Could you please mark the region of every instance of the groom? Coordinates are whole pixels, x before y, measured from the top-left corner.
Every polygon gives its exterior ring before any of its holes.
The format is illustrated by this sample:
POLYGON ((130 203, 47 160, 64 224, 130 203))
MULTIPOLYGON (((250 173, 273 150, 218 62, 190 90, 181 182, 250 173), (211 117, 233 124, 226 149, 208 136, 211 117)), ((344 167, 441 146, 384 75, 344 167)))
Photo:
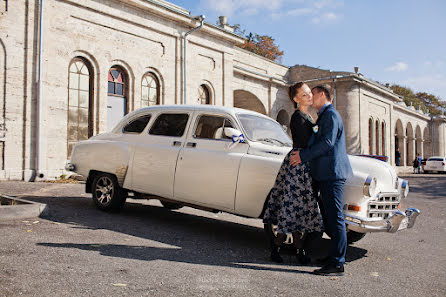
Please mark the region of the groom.
POLYGON ((324 275, 344 275, 344 270, 345 256, 347 245, 346 232, 343 211, 343 190, 346 179, 352 175, 352 169, 346 151, 345 139, 343 123, 341 117, 332 105, 329 85, 320 85, 312 88, 313 100, 313 107, 318 110, 318 117, 314 131, 316 132, 310 140, 307 148, 295 153, 291 158, 291 165, 296 165, 300 163, 309 161, 313 178, 319 183, 321 198, 325 215, 325 224, 326 233, 330 235, 331 239, 331 248, 329 256, 329 261, 320 269, 314 271, 315 274, 324 275))

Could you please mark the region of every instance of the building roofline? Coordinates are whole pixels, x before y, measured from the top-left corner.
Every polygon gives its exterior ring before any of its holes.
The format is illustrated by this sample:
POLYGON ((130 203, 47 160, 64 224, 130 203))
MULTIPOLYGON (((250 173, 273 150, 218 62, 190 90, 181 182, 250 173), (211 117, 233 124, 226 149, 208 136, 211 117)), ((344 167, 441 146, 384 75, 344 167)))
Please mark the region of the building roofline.
MULTIPOLYGON (((135 7, 141 8, 151 12, 155 14, 183 24, 184 25, 193 28, 197 21, 196 16, 191 15, 189 10, 185 9, 181 7, 166 1, 162 0, 122 0, 120 1, 135 7)), ((224 29, 220 27, 205 21, 203 27, 200 31, 205 33, 212 34, 217 37, 225 39, 230 41, 236 44, 242 44, 247 39, 244 37, 224 29)), ((72 0, 65 0, 68 1, 74 1, 72 0)))

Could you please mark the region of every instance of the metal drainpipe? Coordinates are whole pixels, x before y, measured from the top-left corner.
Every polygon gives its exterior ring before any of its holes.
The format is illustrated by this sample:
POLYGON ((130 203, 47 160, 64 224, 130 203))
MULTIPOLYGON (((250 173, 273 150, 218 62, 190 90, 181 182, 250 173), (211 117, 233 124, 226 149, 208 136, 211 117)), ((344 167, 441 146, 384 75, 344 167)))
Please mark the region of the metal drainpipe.
POLYGON ((42 42, 43 12, 44 0, 41 0, 40 8, 39 31, 39 54, 38 87, 38 95, 37 114, 36 137, 36 161, 35 165, 36 165, 34 174, 31 181, 35 181, 37 177, 42 179, 45 175, 40 172, 41 162, 41 136, 42 100, 42 42))
POLYGON ((195 31, 199 29, 203 26, 205 15, 201 15, 197 17, 194 18, 200 20, 200 25, 197 27, 187 32, 186 33, 184 37, 184 44, 183 63, 183 93, 184 97, 183 100, 183 104, 187 104, 187 90, 186 92, 187 86, 186 88, 187 82, 187 61, 186 57, 187 51, 187 36, 195 31))

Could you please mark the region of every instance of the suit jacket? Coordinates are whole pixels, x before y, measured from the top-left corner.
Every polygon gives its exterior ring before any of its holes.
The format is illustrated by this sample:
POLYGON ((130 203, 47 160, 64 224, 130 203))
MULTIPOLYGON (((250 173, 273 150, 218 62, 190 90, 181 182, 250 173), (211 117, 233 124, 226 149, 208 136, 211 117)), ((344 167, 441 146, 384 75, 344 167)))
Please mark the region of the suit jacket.
POLYGON ((341 117, 332 105, 328 105, 319 116, 316 122, 319 130, 309 139, 308 147, 300 152, 300 157, 303 162, 309 161, 313 178, 319 181, 324 181, 346 179, 352 175, 352 169, 346 151, 344 127, 341 117))

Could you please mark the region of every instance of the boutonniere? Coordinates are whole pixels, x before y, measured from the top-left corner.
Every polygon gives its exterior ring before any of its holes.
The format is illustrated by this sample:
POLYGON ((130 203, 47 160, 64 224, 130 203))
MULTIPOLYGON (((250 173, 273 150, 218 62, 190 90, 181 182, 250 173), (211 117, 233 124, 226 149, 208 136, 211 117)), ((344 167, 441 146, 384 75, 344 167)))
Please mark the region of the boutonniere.
POLYGON ((316 125, 312 127, 314 133, 318 133, 318 125, 316 125))

